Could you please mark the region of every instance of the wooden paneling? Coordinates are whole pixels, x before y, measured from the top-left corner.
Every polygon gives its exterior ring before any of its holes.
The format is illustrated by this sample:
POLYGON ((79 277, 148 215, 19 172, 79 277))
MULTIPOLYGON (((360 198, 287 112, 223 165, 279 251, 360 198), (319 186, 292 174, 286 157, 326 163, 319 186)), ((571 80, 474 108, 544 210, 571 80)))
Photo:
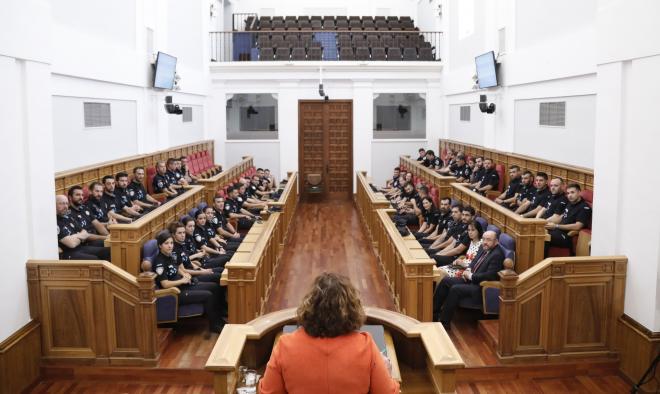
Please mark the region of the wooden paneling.
POLYGON ((306 183, 308 174, 321 174, 323 191, 324 196, 350 197, 353 191, 352 186, 352 100, 344 100, 321 101, 316 100, 300 100, 299 105, 299 167, 302 183, 302 194, 304 198, 307 190, 306 183))
MULTIPOLYGON (((624 315, 618 319, 617 326, 618 332, 617 347, 619 351, 620 365, 621 372, 633 383, 637 383, 651 364, 655 358, 660 352, 660 332, 652 332, 648 330, 627 315, 624 315)), ((641 387, 640 392, 657 393, 660 388, 660 369, 659 367, 649 383, 641 387)))
POLYGON ((111 262, 129 273, 133 275, 139 275, 140 271, 141 253, 142 247, 148 240, 152 239, 171 222, 179 220, 180 216, 184 215, 204 200, 204 187, 199 185, 189 186, 184 193, 158 207, 130 224, 113 224, 109 226, 110 237, 106 244, 110 244, 111 252, 111 262))
POLYGON ((416 177, 421 179, 438 190, 439 198, 452 196, 452 188, 451 184, 456 182, 456 178, 452 176, 443 176, 432 170, 419 164, 416 160, 412 159, 409 156, 403 155, 400 158, 400 167, 412 173, 416 177))
MULTIPOLYGON (((547 173, 549 177, 560 177, 568 183, 578 183, 584 189, 593 190, 593 183, 594 175, 592 169, 568 165, 528 156, 521 155, 509 152, 505 152, 450 140, 439 140, 439 152, 449 148, 463 152, 467 155, 474 156, 482 156, 492 158, 496 164, 501 164, 506 170, 511 165, 516 165, 520 166, 522 170, 529 170, 534 173, 541 171, 547 173)), ((505 171, 505 185, 509 182, 508 175, 508 171, 505 171)))
POLYGON ((211 206, 214 198, 219 191, 231 183, 237 182, 239 177, 243 175, 248 170, 254 166, 252 156, 245 156, 242 160, 234 165, 218 174, 206 179, 201 179, 197 182, 204 187, 204 201, 211 206))
MULTIPOLYGON (((278 201, 268 202, 269 207, 277 207, 281 209, 281 215, 282 217, 279 223, 280 229, 278 233, 281 237, 279 241, 281 248, 287 243, 289 234, 291 229, 291 224, 299 202, 298 185, 298 172, 289 172, 287 178, 287 183, 278 201)), ((262 217, 265 217, 264 213, 262 213, 262 217)))
POLYGON ((154 365, 158 357, 155 310, 154 273, 144 273, 136 278, 110 263, 95 261, 28 261, 27 266, 28 286, 31 317, 41 321, 42 355, 46 361, 65 360, 92 364, 143 365, 154 365))
POLYGON ((554 357, 594 355, 616 355, 616 325, 623 312, 623 299, 627 259, 620 256, 604 256, 600 257, 575 257, 546 259, 518 276, 514 271, 500 271, 501 282, 498 354, 503 361, 529 357, 554 357))
MULTIPOLYGON (((378 308, 366 307, 365 311, 367 316, 367 324, 381 324, 392 336, 398 359, 400 365, 405 365, 407 371, 413 369, 426 375, 433 386, 433 393, 454 392, 456 383, 455 376, 457 370, 464 368, 464 363, 446 332, 439 323, 423 323, 402 314, 378 308)), ((295 321, 295 308, 289 308, 262 316, 246 324, 232 324, 226 325, 206 363, 206 370, 213 372, 215 376, 214 383, 215 393, 233 393, 238 365, 259 369, 263 368, 267 362, 277 334, 282 331, 282 327, 295 321)))
POLYGON ((175 147, 160 151, 144 154, 131 156, 106 162, 98 163, 65 171, 59 172, 55 174, 55 188, 56 194, 66 194, 68 189, 75 185, 87 186, 92 182, 101 180, 104 175, 114 175, 119 172, 123 171, 131 174, 134 167, 138 166, 149 167, 153 167, 157 161, 164 160, 171 157, 180 157, 207 150, 213 160, 214 150, 214 144, 212 139, 175 147))
POLYGON ((38 380, 40 374, 41 340, 40 329, 40 325, 36 319, 31 321, 2 342, 0 344, 0 394, 11 394, 21 392, 38 380))
POLYGON ((386 209, 390 207, 390 203, 384 195, 380 192, 376 193, 370 188, 366 171, 356 171, 356 193, 355 202, 370 239, 375 243, 375 238, 374 234, 377 220, 377 214, 376 210, 381 209, 386 209))

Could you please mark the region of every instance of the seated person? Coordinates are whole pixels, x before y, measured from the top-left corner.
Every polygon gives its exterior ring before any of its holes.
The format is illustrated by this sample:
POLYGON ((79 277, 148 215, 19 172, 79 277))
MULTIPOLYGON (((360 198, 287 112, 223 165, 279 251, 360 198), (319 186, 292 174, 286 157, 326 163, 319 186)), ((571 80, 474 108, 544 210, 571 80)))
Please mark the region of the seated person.
MULTIPOLYGON (((460 203, 455 205, 450 208, 450 220, 446 224, 442 232, 438 234, 431 244, 421 243, 422 247, 427 250, 427 253, 432 254, 436 254, 441 249, 440 246, 456 235, 464 231, 462 220, 462 211, 463 207, 460 203)), ((441 209, 443 205, 441 200, 441 209)))
POLYGON ((223 303, 222 293, 219 284, 204 282, 199 281, 188 273, 184 271, 183 266, 179 264, 173 254, 174 242, 172 235, 166 229, 158 234, 156 238, 159 252, 155 258, 151 261, 151 270, 157 274, 156 281, 159 287, 165 289, 173 287, 177 287, 182 291, 178 295, 178 301, 179 305, 204 303, 204 311, 209 323, 209 331, 220 333, 224 325, 221 314, 221 307, 223 303))
POLYGON ((126 172, 118 172, 115 177, 115 184, 114 193, 117 199, 117 206, 123 205, 126 210, 127 214, 133 212, 138 215, 136 216, 133 214, 134 217, 138 217, 144 213, 144 209, 139 205, 133 203, 133 199, 130 194, 128 187, 129 184, 128 175, 126 172))
POLYGON ((498 241, 496 233, 492 231, 487 231, 483 234, 481 247, 472 261, 459 278, 455 277, 445 277, 437 286, 434 295, 433 307, 434 311, 434 321, 440 321, 446 329, 450 329, 450 322, 461 299, 470 297, 481 302, 481 291, 480 283, 483 281, 499 280, 498 272, 503 269, 504 253, 502 248, 498 247, 498 241))
POLYGON ((195 242, 196 249, 203 251, 211 257, 220 257, 224 263, 228 262, 233 252, 227 252, 215 238, 215 235, 209 238, 209 233, 206 227, 206 215, 202 209, 199 209, 194 212, 195 227, 193 233, 193 238, 195 242))
POLYGON ((473 159, 474 163, 471 174, 470 178, 471 179, 467 182, 473 185, 479 182, 485 171, 484 167, 483 166, 483 157, 479 156, 477 156, 477 157, 473 159))
POLYGON ((145 172, 144 167, 138 166, 133 169, 133 179, 128 186, 128 192, 132 203, 141 207, 146 212, 150 211, 162 204, 150 195, 148 193, 144 185, 145 172))
POLYGON ((385 197, 392 201, 398 197, 403 190, 404 184, 405 186, 406 180, 405 182, 406 175, 405 171, 402 171, 397 181, 392 183, 392 187, 389 189, 381 190, 385 193, 385 197))
POLYGON ((224 212, 225 202, 225 198, 218 195, 214 197, 214 202, 213 207, 215 215, 214 216, 214 220, 218 223, 211 223, 218 226, 215 231, 225 239, 232 242, 239 243, 243 240, 243 236, 240 235, 233 226, 227 219, 224 212))
POLYGON ((464 206, 461 213, 461 220, 462 224, 460 228, 460 232, 456 232, 444 242, 439 245, 437 249, 430 249, 428 250, 430 257, 435 260, 438 267, 450 264, 459 256, 467 251, 470 244, 470 240, 467 229, 469 225, 473 220, 475 213, 475 209, 469 206, 464 206))
POLYGON ((389 200, 393 202, 393 207, 397 208, 396 207, 396 205, 401 199, 401 195, 403 194, 405 187, 405 185, 409 183, 413 184, 413 174, 409 172, 405 172, 404 174, 402 171, 404 179, 401 183, 400 181, 400 185, 399 190, 396 190, 393 194, 392 198, 389 200))
POLYGON ((521 175, 520 167, 517 165, 511 165, 509 168, 509 177, 510 181, 508 185, 502 193, 494 200, 496 203, 508 208, 510 204, 514 201, 522 180, 521 175))
POLYGON ((179 158, 179 162, 181 163, 180 167, 180 171, 187 183, 188 184, 195 184, 198 182, 199 178, 191 173, 190 172, 188 165, 188 159, 186 156, 182 156, 179 158))
POLYGON ((257 203, 261 203, 261 200, 271 198, 270 185, 269 181, 265 178, 261 178, 257 175, 253 175, 250 179, 250 183, 246 187, 247 196, 252 199, 257 203), (263 180, 267 181, 268 189, 263 186, 261 182, 263 180))
POLYGON ((398 186, 399 177, 400 175, 400 167, 395 167, 394 169, 392 178, 388 179, 384 188, 381 189, 382 192, 386 192, 392 188, 398 186))
POLYGON ((444 166, 437 170, 438 174, 445 175, 449 174, 451 166, 455 165, 456 161, 457 152, 453 149, 448 149, 446 154, 444 166))
POLYGON ((282 335, 273 349, 263 377, 259 383, 259 394, 278 394, 283 393, 300 394, 334 392, 341 393, 368 393, 391 394, 399 393, 399 384, 390 377, 391 364, 385 360, 370 334, 358 331, 365 321, 365 314, 360 301, 358 293, 346 277, 330 273, 323 273, 316 278, 309 293, 305 295, 297 310, 297 322, 301 327, 292 333, 282 335))
POLYGON ((272 175, 270 170, 267 168, 265 169, 264 170, 264 174, 263 179, 268 180, 270 190, 271 189, 276 189, 277 187, 277 183, 276 178, 272 175))
POLYGON ((213 239, 223 248, 227 251, 231 251, 232 252, 236 250, 241 243, 232 238, 226 239, 221 235, 217 228, 221 226, 221 221, 216 217, 214 208, 210 206, 206 206, 202 210, 206 216, 206 222, 205 227, 207 234, 207 239, 213 239))
POLYGON ((109 214, 101 200, 104 191, 103 185, 99 182, 93 182, 88 186, 89 194, 86 206, 94 217, 103 225, 107 228, 107 225, 117 223, 117 221, 112 217, 109 214))
POLYGON ((181 222, 172 222, 168 227, 168 231, 172 234, 174 241, 173 255, 176 257, 177 263, 183 265, 183 270, 200 281, 204 282, 219 283, 221 274, 225 267, 207 268, 202 268, 202 263, 196 259, 203 257, 203 254, 196 251, 195 249, 189 250, 186 244, 186 234, 185 225, 181 222))
POLYGON ((456 158, 456 163, 450 167, 448 174, 457 178, 457 182, 468 182, 470 178, 471 173, 471 169, 468 165, 465 160, 465 156, 463 154, 459 154, 456 158))
POLYGON ((108 229, 97 219, 83 202, 84 199, 83 190, 81 186, 76 185, 71 187, 68 191, 69 206, 70 210, 69 215, 73 217, 78 223, 82 229, 86 230, 89 235, 85 243, 92 246, 104 246, 104 241, 108 238, 109 234, 108 229))
POLYGON ((440 216, 440 211, 436 207, 431 198, 427 196, 421 199, 423 208, 423 221, 418 231, 414 233, 415 238, 419 240, 420 239, 432 234, 438 224, 440 216))
POLYGON ((551 193, 547 186, 548 175, 543 172, 538 172, 535 179, 535 191, 530 198, 529 198, 520 205, 516 211, 516 213, 520 214, 524 217, 529 218, 533 218, 536 214, 545 204, 551 196, 551 193))
POLYGON ((423 148, 419 148, 418 153, 418 157, 415 161, 422 162, 426 159, 426 150, 423 148))
POLYGON ((170 188, 177 192, 178 194, 182 194, 185 191, 184 186, 187 186, 187 183, 184 178, 182 174, 177 167, 177 159, 172 158, 168 158, 166 162, 166 169, 165 176, 170 184, 170 188))
POLYGON ((90 235, 69 212, 69 202, 67 196, 57 194, 56 199, 57 225, 57 235, 59 246, 62 251, 60 254, 60 259, 93 260, 103 260, 110 261, 110 248, 99 246, 94 246, 90 244, 90 235))
POLYGON ((159 161, 156 165, 156 174, 152 180, 152 184, 154 193, 162 193, 166 195, 168 200, 175 198, 178 194, 178 190, 170 184, 169 178, 166 175, 166 169, 165 162, 159 161))
POLYGON ((245 209, 251 213, 257 216, 259 215, 261 211, 269 209, 266 202, 258 200, 259 199, 249 197, 247 190, 247 181, 243 181, 245 182, 240 182, 238 187, 239 193, 237 200, 241 208, 245 209))
POLYGON ((522 177, 514 198, 510 203, 502 205, 511 210, 517 210, 525 201, 529 201, 535 193, 534 182, 534 175, 528 170, 523 172, 522 177))
POLYGON ((427 150, 425 159, 422 161, 422 165, 433 170, 440 170, 443 166, 443 162, 440 158, 436 156, 433 150, 427 150))
POLYGON ((231 219, 234 218, 238 219, 238 229, 249 229, 257 219, 257 216, 242 207, 242 200, 239 200, 239 191, 240 187, 235 186, 228 189, 228 197, 225 201, 224 210, 225 216, 231 219))
POLYGON ((581 189, 578 184, 574 183, 568 185, 566 192, 568 203, 562 215, 556 214, 549 218, 545 227, 550 235, 551 239, 545 243, 545 257, 550 247, 554 246, 573 249, 572 238, 568 234, 569 231, 577 231, 590 226, 592 214, 591 208, 580 196, 581 189))
POLYGON ((429 233, 423 235, 416 239, 423 245, 429 245, 439 238, 442 233, 446 230, 448 224, 451 220, 451 209, 450 211, 451 198, 445 197, 440 199, 439 207, 437 213, 437 222, 435 228, 429 233))
POLYGON ((104 186, 104 192, 101 200, 109 214, 113 214, 117 221, 131 223, 136 218, 140 216, 139 213, 130 207, 125 205, 122 199, 118 198, 115 194, 116 185, 115 178, 110 175, 102 177, 102 182, 104 186))
POLYGON ((412 183, 407 183, 404 188, 404 193, 401 194, 401 198, 396 206, 397 212, 392 219, 400 225, 398 226, 413 225, 418 224, 418 218, 414 211, 414 202, 420 195, 416 192, 412 183))
POLYGON ((484 170, 483 174, 477 183, 472 185, 474 191, 480 194, 485 195, 488 191, 492 190, 496 190, 499 184, 499 176, 497 172, 494 167, 494 164, 491 159, 488 158, 483 160, 483 164, 484 170))
POLYGON ((484 230, 478 221, 472 221, 468 226, 467 233, 470 240, 470 244, 465 254, 458 257, 449 265, 441 266, 440 269, 444 277, 461 277, 463 272, 470 264, 472 262, 482 243, 482 238, 484 230))
POLYGON ((543 206, 539 209, 534 217, 539 218, 546 219, 546 220, 556 215, 560 216, 563 214, 568 202, 563 190, 564 181, 560 178, 554 178, 550 183, 550 190, 551 194, 543 206))

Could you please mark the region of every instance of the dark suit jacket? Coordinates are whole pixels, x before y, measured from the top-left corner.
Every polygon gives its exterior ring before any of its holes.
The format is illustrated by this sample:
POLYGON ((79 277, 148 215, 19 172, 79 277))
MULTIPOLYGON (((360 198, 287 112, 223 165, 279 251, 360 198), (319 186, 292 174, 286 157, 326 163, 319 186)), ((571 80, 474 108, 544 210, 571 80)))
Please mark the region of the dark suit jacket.
POLYGON ((483 281, 499 280, 498 272, 503 269, 504 252, 498 244, 493 250, 488 251, 488 254, 478 268, 476 272, 474 271, 474 267, 485 252, 482 246, 472 261, 469 267, 470 267, 473 273, 471 280, 473 284, 478 284, 483 281))

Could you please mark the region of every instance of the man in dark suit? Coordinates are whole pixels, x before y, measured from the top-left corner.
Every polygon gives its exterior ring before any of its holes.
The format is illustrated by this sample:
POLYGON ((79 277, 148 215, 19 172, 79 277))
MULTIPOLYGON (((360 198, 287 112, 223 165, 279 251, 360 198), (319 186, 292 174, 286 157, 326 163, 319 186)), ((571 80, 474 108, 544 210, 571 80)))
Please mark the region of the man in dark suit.
POLYGON ((481 300, 481 290, 480 283, 483 281, 498 280, 498 272, 503 269, 504 251, 498 246, 498 241, 496 233, 492 231, 486 231, 482 237, 482 244, 477 254, 468 267, 463 273, 462 277, 445 277, 437 286, 434 297, 434 321, 440 321, 446 329, 449 329, 451 320, 457 306, 462 298, 472 297, 481 300))

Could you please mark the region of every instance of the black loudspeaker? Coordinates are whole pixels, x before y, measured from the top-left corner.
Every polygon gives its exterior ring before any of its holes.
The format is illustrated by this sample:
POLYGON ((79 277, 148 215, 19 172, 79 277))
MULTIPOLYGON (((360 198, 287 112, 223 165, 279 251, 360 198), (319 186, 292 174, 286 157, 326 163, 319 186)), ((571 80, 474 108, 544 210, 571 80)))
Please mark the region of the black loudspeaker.
POLYGON ((495 112, 496 107, 494 103, 487 104, 487 96, 485 95, 480 95, 480 97, 479 108, 482 113, 486 113, 491 114, 495 112))
POLYGON ((166 112, 170 114, 181 115, 183 112, 179 105, 175 104, 173 104, 172 100, 172 96, 166 96, 165 99, 165 106, 166 112))

